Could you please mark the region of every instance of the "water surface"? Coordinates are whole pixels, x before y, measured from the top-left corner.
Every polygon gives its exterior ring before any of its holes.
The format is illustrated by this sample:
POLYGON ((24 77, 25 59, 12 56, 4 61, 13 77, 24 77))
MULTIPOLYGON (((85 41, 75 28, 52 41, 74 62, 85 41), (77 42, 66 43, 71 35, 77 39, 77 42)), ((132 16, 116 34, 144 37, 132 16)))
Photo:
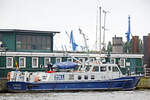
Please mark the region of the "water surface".
POLYGON ((84 91, 78 92, 57 92, 41 93, 1 93, 0 96, 0 100, 150 100, 150 90, 136 90, 132 91, 86 91, 82 92, 84 91))

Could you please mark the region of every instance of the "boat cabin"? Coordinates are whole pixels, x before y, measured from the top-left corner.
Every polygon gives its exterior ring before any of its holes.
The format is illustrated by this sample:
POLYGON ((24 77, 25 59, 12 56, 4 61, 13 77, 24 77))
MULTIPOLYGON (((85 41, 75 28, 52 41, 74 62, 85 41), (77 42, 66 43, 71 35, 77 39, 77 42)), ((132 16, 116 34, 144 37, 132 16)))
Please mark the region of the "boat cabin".
MULTIPOLYGON (((123 76, 120 70, 116 64, 96 64, 94 65, 95 64, 88 66, 85 65, 84 68, 85 70, 81 70, 80 69, 81 65, 78 66, 78 68, 79 70, 65 71, 57 71, 53 70, 53 73, 43 72, 18 72, 12 71, 11 74, 10 81, 15 81, 32 82, 48 82, 65 81, 81 81, 98 80, 108 80, 116 78, 119 78, 123 76), (87 70, 85 69, 89 69, 87 70)), ((65 68, 64 70, 66 70, 65 68)))

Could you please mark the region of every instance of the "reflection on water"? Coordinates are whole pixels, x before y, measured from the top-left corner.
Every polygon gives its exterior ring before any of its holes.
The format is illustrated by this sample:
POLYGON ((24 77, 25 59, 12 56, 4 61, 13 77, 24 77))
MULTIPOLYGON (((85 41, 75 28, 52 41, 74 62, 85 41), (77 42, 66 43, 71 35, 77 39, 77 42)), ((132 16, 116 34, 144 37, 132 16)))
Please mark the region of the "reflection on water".
POLYGON ((150 90, 135 90, 133 91, 102 91, 104 92, 100 91, 92 91, 76 92, 58 92, 42 93, 1 93, 0 96, 0 100, 150 100, 150 90))

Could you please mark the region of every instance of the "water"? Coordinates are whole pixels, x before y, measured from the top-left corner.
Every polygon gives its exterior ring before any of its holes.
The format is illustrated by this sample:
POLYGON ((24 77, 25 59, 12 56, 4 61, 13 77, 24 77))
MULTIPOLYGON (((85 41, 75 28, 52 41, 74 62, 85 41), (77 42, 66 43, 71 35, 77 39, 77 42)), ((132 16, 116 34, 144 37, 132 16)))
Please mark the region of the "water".
POLYGON ((58 92, 42 93, 1 93, 0 96, 0 100, 150 100, 150 90, 135 90, 133 91, 102 91, 104 92, 100 91, 92 91, 76 92, 58 92))

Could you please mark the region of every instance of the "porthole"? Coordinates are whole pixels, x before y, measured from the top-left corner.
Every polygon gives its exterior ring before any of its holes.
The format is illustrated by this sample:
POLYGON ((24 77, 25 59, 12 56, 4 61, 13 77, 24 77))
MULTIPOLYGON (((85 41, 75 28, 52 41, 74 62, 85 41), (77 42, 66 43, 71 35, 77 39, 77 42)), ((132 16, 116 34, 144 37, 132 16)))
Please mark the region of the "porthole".
POLYGON ((79 80, 83 79, 82 78, 79 74, 78 79, 79 80))

